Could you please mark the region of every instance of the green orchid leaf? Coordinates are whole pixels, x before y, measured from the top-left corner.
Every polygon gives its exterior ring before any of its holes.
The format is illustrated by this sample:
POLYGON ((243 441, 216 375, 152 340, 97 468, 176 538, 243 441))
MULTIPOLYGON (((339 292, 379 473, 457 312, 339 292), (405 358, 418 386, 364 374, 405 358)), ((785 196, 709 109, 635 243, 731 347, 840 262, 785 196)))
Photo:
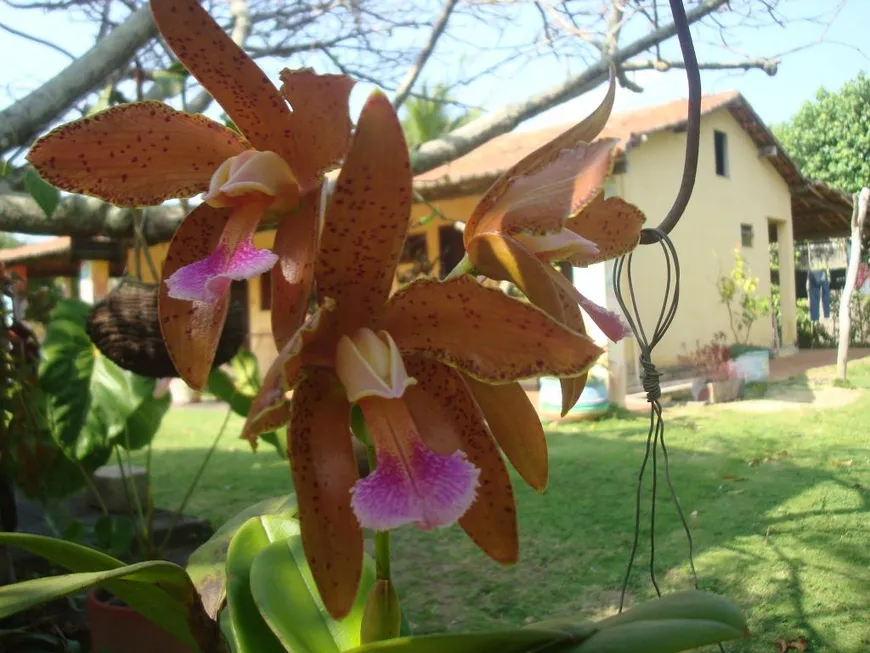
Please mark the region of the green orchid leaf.
POLYGON ((0 544, 15 546, 45 558, 51 562, 77 573, 61 576, 43 578, 0 587, 0 618, 25 610, 35 605, 97 585, 101 585, 132 608, 180 640, 193 645, 194 639, 188 624, 188 614, 197 607, 195 591, 182 568, 167 562, 147 563, 151 567, 127 566, 119 560, 94 549, 62 540, 42 536, 19 533, 0 533, 0 544))
POLYGON ((31 168, 25 173, 23 181, 25 188, 43 212, 47 218, 51 218, 60 202, 60 194, 59 190, 44 180, 35 170, 31 168))
POLYGON ((638 605, 623 613, 603 620, 598 625, 599 630, 609 629, 623 624, 642 621, 678 619, 693 619, 720 622, 742 633, 746 630, 746 621, 738 608, 725 598, 708 592, 688 590, 665 595, 638 605))
POLYGON ((415 637, 404 637, 371 644, 353 649, 349 653, 534 653, 544 651, 551 653, 562 653, 569 650, 573 642, 563 633, 531 629, 513 629, 486 633, 428 635, 415 637))
POLYGON ((294 517, 297 513, 296 498, 294 494, 267 499, 247 508, 223 524, 208 541, 203 544, 190 556, 187 566, 187 572, 200 595, 206 613, 211 619, 216 619, 226 596, 227 573, 226 568, 227 553, 231 540, 236 533, 249 519, 262 515, 277 515, 286 519, 294 517))
POLYGON ((301 536, 298 533, 269 545, 255 558, 251 571, 250 584, 254 599, 263 618, 287 650, 293 653, 338 653, 360 645, 360 634, 365 603, 376 577, 373 561, 366 556, 356 600, 348 615, 341 620, 335 620, 328 613, 319 596, 303 550, 301 536))
POLYGON ((619 653, 637 651, 648 653, 677 653, 691 650, 725 641, 742 638, 744 632, 720 621, 672 618, 663 620, 637 621, 598 631, 580 644, 567 650, 573 653, 619 653))
MULTIPOLYGON (((286 653, 286 649, 265 622, 254 599, 251 586, 252 568, 255 558, 272 543, 282 544, 283 539, 299 533, 297 520, 262 516, 249 519, 233 536, 228 549, 226 563, 227 579, 226 590, 230 637, 238 653, 286 653)), ((284 596, 285 601, 291 601, 289 593, 284 596)))

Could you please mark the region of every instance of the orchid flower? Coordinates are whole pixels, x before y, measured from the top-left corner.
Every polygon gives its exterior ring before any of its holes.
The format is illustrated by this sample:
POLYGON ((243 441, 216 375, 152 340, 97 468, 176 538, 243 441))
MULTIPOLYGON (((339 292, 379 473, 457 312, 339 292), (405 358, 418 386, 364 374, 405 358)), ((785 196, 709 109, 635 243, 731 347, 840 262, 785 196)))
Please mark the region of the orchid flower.
POLYGON ((304 273, 313 260, 317 221, 311 205, 319 194, 321 175, 339 163, 349 143, 351 126, 347 102, 353 83, 346 75, 317 75, 309 70, 282 71, 280 92, 249 57, 222 30, 196 0, 154 0, 151 4, 157 26, 170 48, 190 72, 217 101, 243 135, 205 117, 177 111, 162 103, 149 101, 120 105, 59 127, 35 143, 27 158, 45 179, 63 190, 91 195, 120 206, 136 207, 204 193, 203 202, 183 220, 170 244, 162 270, 159 304, 161 327, 170 356, 183 379, 194 388, 204 387, 227 314, 230 281, 251 278, 271 269, 280 256, 285 260, 278 271, 281 304, 292 314, 288 323, 301 324, 310 293, 310 276, 304 273), (252 238, 262 218, 279 221, 275 252, 255 249, 252 238))
POLYGON ((475 543, 492 558, 507 565, 518 558, 518 542, 515 503, 507 470, 471 386, 506 383, 539 375, 574 376, 585 372, 603 352, 589 338, 558 323, 540 310, 466 276, 447 282, 420 279, 390 297, 391 286, 410 221, 412 180, 406 144, 395 111, 384 94, 373 92, 365 105, 326 211, 314 273, 321 304, 278 354, 251 409, 243 435, 255 442, 257 433, 289 422, 288 446, 305 552, 324 603, 334 617, 346 614, 356 595, 363 554, 362 528, 386 531, 409 523, 428 530, 458 522, 475 543), (350 417, 353 403, 361 409, 376 456, 376 466, 370 475, 360 481, 351 442, 350 417))
MULTIPOLYGON (((464 229, 464 241, 469 261, 479 273, 493 279, 511 281, 535 304, 556 320, 574 330, 585 333, 581 307, 609 339, 617 341, 627 334, 628 330, 619 315, 600 306, 585 296, 551 264, 568 260, 573 266, 585 266, 623 255, 637 246, 645 217, 639 209, 617 197, 605 199, 603 185, 612 168, 617 139, 596 139, 610 115, 615 89, 612 74, 605 100, 588 118, 521 160, 496 180, 474 209, 464 229)), ((562 379, 562 415, 575 404, 585 386, 586 376, 562 379)))

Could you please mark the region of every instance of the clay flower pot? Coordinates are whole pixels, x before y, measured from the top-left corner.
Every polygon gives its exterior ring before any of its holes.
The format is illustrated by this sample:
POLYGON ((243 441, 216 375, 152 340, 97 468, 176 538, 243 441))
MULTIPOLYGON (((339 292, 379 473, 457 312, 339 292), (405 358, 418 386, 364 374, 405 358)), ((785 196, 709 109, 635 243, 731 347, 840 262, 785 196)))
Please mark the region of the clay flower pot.
POLYGON ((91 633, 91 652, 98 653, 193 653, 192 649, 146 619, 134 610, 113 598, 103 590, 92 590, 87 595, 85 609, 88 623, 91 633))

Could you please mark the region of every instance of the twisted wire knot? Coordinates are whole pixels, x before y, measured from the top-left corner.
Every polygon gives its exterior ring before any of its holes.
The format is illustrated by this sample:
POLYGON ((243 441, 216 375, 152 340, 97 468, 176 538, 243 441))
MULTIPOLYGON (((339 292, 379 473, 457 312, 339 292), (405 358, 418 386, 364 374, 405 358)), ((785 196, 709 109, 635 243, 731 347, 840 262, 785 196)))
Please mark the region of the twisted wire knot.
POLYGON ((661 374, 657 369, 651 359, 651 352, 645 350, 639 358, 641 369, 641 380, 643 389, 646 393, 648 402, 652 403, 658 400, 661 396, 661 389, 660 382, 661 374))

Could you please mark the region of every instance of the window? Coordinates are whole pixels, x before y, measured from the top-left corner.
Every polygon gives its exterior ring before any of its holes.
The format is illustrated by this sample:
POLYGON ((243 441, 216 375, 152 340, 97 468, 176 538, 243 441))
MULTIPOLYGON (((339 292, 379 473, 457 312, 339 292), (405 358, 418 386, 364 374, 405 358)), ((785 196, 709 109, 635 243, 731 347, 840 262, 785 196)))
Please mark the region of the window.
POLYGON ((723 132, 716 130, 714 132, 714 140, 715 162, 717 176, 728 177, 728 165, 727 135, 723 132))
POLYGON ((742 247, 749 248, 753 247, 754 235, 753 226, 750 224, 741 224, 741 243, 742 247))
POLYGON ((405 263, 416 263, 428 261, 427 250, 427 243, 425 234, 409 235, 405 241, 401 257, 400 262, 405 263))
POLYGON ((266 311, 271 310, 271 271, 269 271, 260 275, 259 283, 260 289, 260 311, 266 311))

